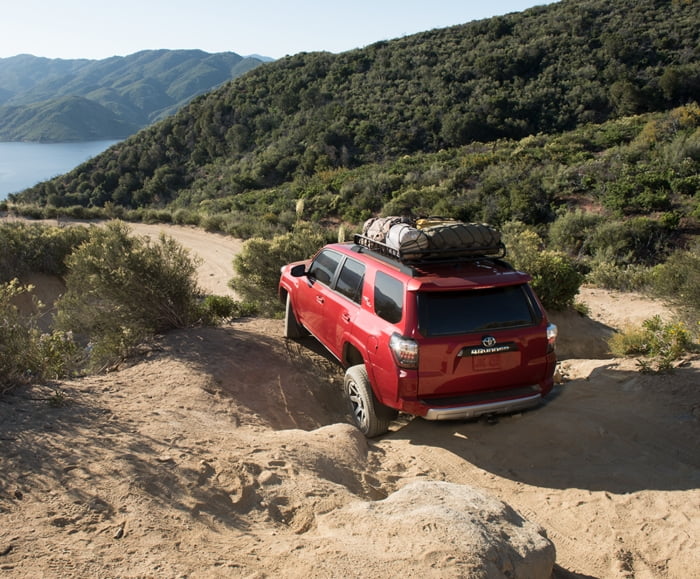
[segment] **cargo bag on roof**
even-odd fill
[[[407,262],[437,261],[450,260],[456,258],[470,258],[482,256],[505,257],[506,251],[499,231],[485,224],[469,223],[438,217],[429,217],[412,222],[406,218],[391,216],[368,219],[364,224],[361,236],[357,236],[358,242],[370,248]]]
[[[437,253],[448,253],[455,256],[500,255],[504,253],[504,249],[499,231],[485,224],[455,222],[457,221],[447,221],[439,224],[432,224],[421,229],[429,239],[429,247]]]

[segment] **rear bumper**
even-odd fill
[[[537,406],[542,401],[542,395],[538,393],[528,397],[478,404],[465,405],[442,407],[430,407],[422,417],[429,420],[447,420],[475,418],[481,416],[491,414],[502,414],[516,412]]]

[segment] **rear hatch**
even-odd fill
[[[418,380],[419,398],[441,405],[478,402],[531,395],[539,391],[538,384],[545,379],[547,372],[547,349],[546,322],[538,302],[527,283],[478,289],[432,292],[420,292],[416,295],[419,321],[419,365]]]

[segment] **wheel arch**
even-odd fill
[[[278,288],[278,298],[280,302],[280,303],[285,304],[286,302],[287,297],[290,293],[288,289],[285,285],[280,285]]]
[[[368,379],[375,396],[380,400],[378,388],[376,384],[373,366],[365,356],[366,352],[362,347],[349,340],[346,340],[343,346],[342,357],[342,364],[345,370],[355,365],[364,365],[366,370]]]
[[[361,351],[356,345],[346,340],[343,350],[343,364],[346,369],[352,366],[360,364],[364,364],[369,374],[370,368]]]

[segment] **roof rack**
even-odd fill
[[[466,247],[437,249],[433,248],[421,249],[400,249],[357,233],[354,237],[355,244],[397,261],[402,264],[411,266],[435,264],[452,264],[460,262],[474,261],[483,258],[488,258],[500,260],[506,256],[506,246],[500,241],[496,247],[484,247],[472,248]]]

